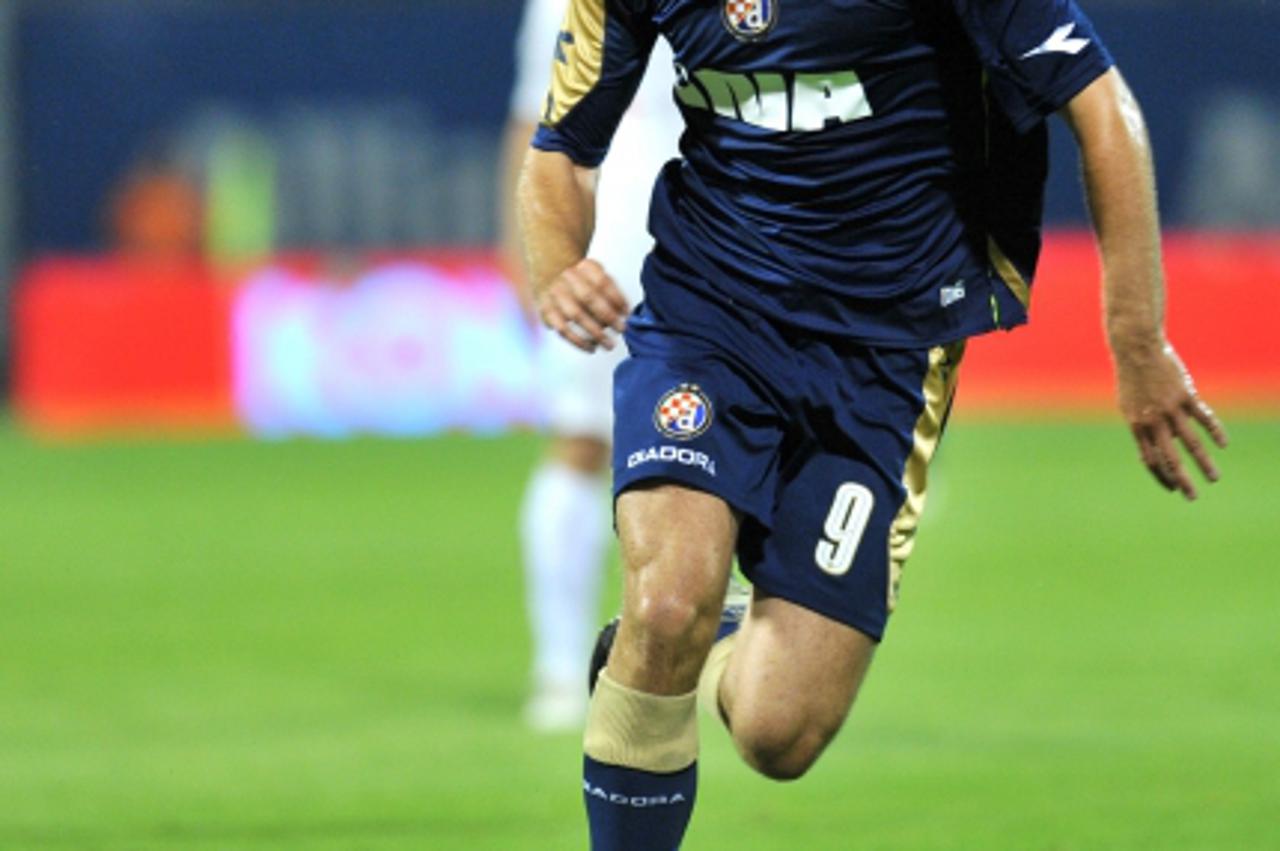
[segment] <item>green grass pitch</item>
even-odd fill
[[[341,443],[225,441],[42,446],[0,430],[0,849],[569,849],[585,847],[575,737],[533,738],[518,725],[527,651],[513,515],[538,441],[530,436]],[[754,777],[737,761],[722,730],[704,723],[701,793],[686,849],[994,849],[1060,851],[1107,849],[1280,849],[1280,420],[1229,421],[1234,445],[1220,456],[1225,478],[1190,506],[1151,483],[1119,422],[1017,425],[967,421],[961,411],[939,460],[933,501],[905,581],[903,603],[849,724],[808,778],[782,786]]]

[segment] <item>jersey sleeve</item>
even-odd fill
[[[579,165],[596,166],[603,160],[617,126],[642,80],[657,33],[644,5],[633,0],[571,0],[556,43],[550,83],[539,128],[534,135],[532,146],[541,150],[562,152]]]
[[[1090,21],[1074,0],[952,0],[967,33],[988,73],[991,93],[1020,133],[1026,131],[1063,106],[1090,83],[1112,67],[1114,62]]]

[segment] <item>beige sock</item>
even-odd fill
[[[719,702],[719,687],[731,655],[737,633],[736,631],[713,644],[699,678],[697,689],[697,702],[699,707],[717,719],[725,721]]]
[[[588,710],[584,738],[584,753],[598,762],[657,773],[671,773],[685,769],[696,760],[698,749],[696,714],[696,692],[673,696],[653,695],[629,688],[611,679],[606,668],[601,670]]]

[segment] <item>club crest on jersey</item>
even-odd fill
[[[696,384],[684,383],[664,394],[656,405],[654,413],[654,424],[658,431],[665,436],[677,440],[689,440],[702,434],[710,427],[712,420],[712,407],[709,399]]]
[[[729,32],[737,39],[748,42],[760,40],[775,26],[778,12],[778,0],[723,0],[722,19]]]

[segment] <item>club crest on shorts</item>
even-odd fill
[[[735,38],[746,42],[756,41],[764,37],[776,24],[778,9],[778,0],[723,0],[722,19],[726,27]]]
[[[684,383],[664,394],[656,405],[654,413],[654,424],[658,431],[667,437],[679,440],[689,440],[702,434],[710,427],[712,420],[712,406],[709,399],[696,384]]]

